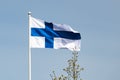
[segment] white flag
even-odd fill
[[[29,26],[31,30],[29,31],[31,31],[30,42],[30,47],[33,48],[48,48],[59,49],[63,48],[62,49],[66,48],[73,51],[73,50],[78,51],[80,50],[80,44],[81,38],[80,33],[74,30],[68,25],[62,24],[58,24],[46,22],[42,20],[37,19],[30,16],[30,26]]]

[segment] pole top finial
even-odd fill
[[[28,15],[31,15],[31,12],[28,12]]]

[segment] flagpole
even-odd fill
[[[28,80],[31,80],[31,54],[30,41],[31,31],[30,26],[30,22],[31,12],[28,12],[28,22],[29,20],[28,27],[28,39],[29,43],[28,44]]]

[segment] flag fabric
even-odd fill
[[[49,48],[58,49],[62,49],[66,48],[73,51],[73,50],[78,51],[80,50],[81,38],[80,33],[79,33],[71,28],[69,25],[63,24],[59,24],[48,22],[38,19],[35,18],[31,16],[29,18],[29,28],[31,33],[30,40],[30,48]]]

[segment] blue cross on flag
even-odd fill
[[[74,50],[79,51],[80,49],[80,44],[81,38],[80,33],[79,33],[71,28],[69,25],[62,24],[58,24],[46,22],[42,20],[34,18],[35,17],[30,16],[29,19],[29,26],[31,34],[30,35],[30,47],[33,48],[46,48],[61,49],[66,48],[73,51]]]

